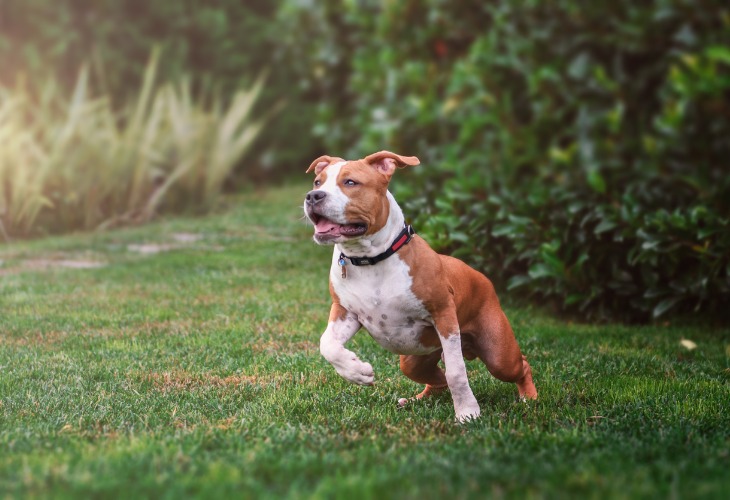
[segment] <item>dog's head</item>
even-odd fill
[[[386,224],[389,213],[389,203],[387,199],[387,187],[396,168],[417,165],[421,162],[415,157],[402,156],[388,151],[381,151],[359,160],[347,161],[337,157],[322,156],[313,161],[306,172],[315,172],[314,189],[305,196],[304,212],[314,226],[314,240],[320,244],[329,244],[338,243],[376,233]]]

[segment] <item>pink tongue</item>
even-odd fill
[[[321,218],[317,223],[315,227],[317,233],[324,233],[339,232],[341,226],[325,218]]]

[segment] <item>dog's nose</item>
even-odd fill
[[[306,201],[309,205],[313,205],[323,200],[326,196],[326,192],[321,190],[314,190],[309,192],[306,196]]]

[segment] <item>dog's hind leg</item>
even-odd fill
[[[481,316],[487,320],[481,321],[480,328],[481,332],[476,337],[472,347],[477,355],[485,364],[492,375],[502,381],[516,383],[520,397],[524,399],[537,399],[538,395],[533,381],[531,368],[526,358],[521,352],[510,324],[503,311]]]
[[[446,390],[448,386],[444,372],[437,364],[441,359],[441,349],[426,355],[400,355],[400,369],[410,379],[427,385],[423,391],[412,398],[401,398],[398,403],[400,407],[415,399],[418,400],[436,393]]]
[[[537,399],[538,397],[537,391],[532,378],[532,369],[527,361],[526,356],[522,355],[523,375],[516,383],[520,397],[524,399]]]

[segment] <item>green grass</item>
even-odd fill
[[[421,389],[399,373],[397,358],[381,349],[364,332],[355,337],[353,350],[375,366],[377,381],[375,387],[356,387],[339,378],[318,352],[318,339],[328,316],[327,268],[331,251],[311,243],[309,228],[300,220],[300,200],[306,186],[248,194],[226,212],[202,218],[172,219],[147,226],[106,233],[76,235],[11,244],[0,251],[0,496],[220,497],[387,498],[554,497],[564,494],[583,497],[724,497],[730,489],[730,330],[696,326],[600,326],[565,323],[532,309],[506,308],[524,351],[530,356],[540,397],[537,403],[518,403],[514,386],[495,381],[479,362],[468,363],[472,387],[482,409],[482,418],[466,425],[454,425],[452,404],[447,393],[398,411],[396,401]],[[160,253],[140,254],[142,244],[162,245]],[[699,345],[691,353],[679,344],[684,337]],[[104,266],[81,270],[62,266],[95,264]]]

